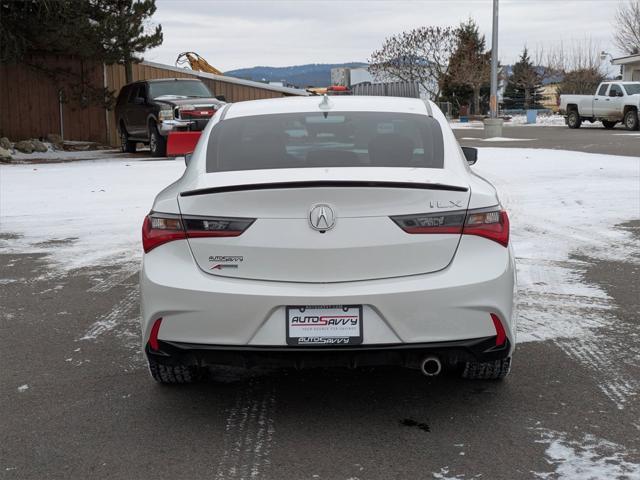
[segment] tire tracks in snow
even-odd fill
[[[95,285],[86,290],[87,292],[96,293],[102,293],[107,292],[116,287],[125,284],[135,274],[141,269],[138,263],[130,263],[124,265],[121,269],[100,279]],[[137,283],[137,280],[133,283]]]
[[[271,464],[270,457],[273,446],[273,438],[275,431],[275,424],[274,419],[276,407],[276,400],[275,389],[273,385],[266,385],[252,377],[238,393],[233,405],[227,412],[223,442],[223,452],[220,457],[214,479],[218,480],[249,479],[255,479],[266,478],[268,470]]]
[[[630,338],[640,340],[640,327],[618,320],[613,312],[615,306],[609,296],[597,286],[586,283],[580,274],[589,266],[581,261],[564,261],[558,262],[528,258],[517,258],[519,278],[523,280],[517,303],[518,333],[520,342],[537,341],[552,341],[569,357],[591,371],[597,387],[618,409],[624,409],[634,404],[640,389],[640,383],[631,372],[640,368],[640,349],[632,347],[637,341],[628,342]],[[626,348],[620,348],[624,344],[631,344]]]
[[[122,336],[131,337],[134,333],[131,329],[135,323],[137,326],[139,303],[139,290],[136,286],[128,292],[121,300],[114,305],[108,313],[99,317],[89,328],[79,340],[94,340],[103,335],[116,331]]]

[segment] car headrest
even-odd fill
[[[358,161],[358,157],[357,154],[351,151],[334,149],[327,149],[325,150],[315,150],[307,152],[306,161],[307,166],[329,167],[352,166],[356,165]]]
[[[406,166],[410,165],[413,159],[414,149],[414,144],[411,138],[396,134],[378,134],[369,142],[368,146],[369,158],[372,166],[383,165],[393,166],[395,164]]]

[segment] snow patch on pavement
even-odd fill
[[[477,138],[467,137],[462,140],[471,140],[487,142],[515,142],[532,141],[537,139],[523,138],[498,137],[482,138]]]
[[[505,127],[514,126],[520,127],[535,126],[566,127],[564,116],[560,115],[549,115],[539,114],[536,118],[536,122],[531,124],[527,123],[527,119],[526,115],[514,115],[508,120],[504,122]],[[461,123],[457,120],[452,120],[448,123],[452,129],[483,129],[484,125],[482,121],[475,120],[463,123]],[[584,122],[580,128],[594,128],[603,129],[601,122],[593,122],[595,123]]]
[[[571,480],[598,480],[602,479],[613,480],[640,480],[640,464],[629,461],[629,452],[622,446],[606,440],[587,434],[579,441],[569,440],[566,433],[540,429],[541,439],[535,442],[548,444],[545,453],[547,462],[554,468],[554,472],[531,472],[538,478],[544,479]]]
[[[434,472],[433,474],[433,478],[439,480],[456,480],[465,478],[464,474],[461,476],[455,475],[457,476],[450,476],[450,472],[448,467],[442,467],[439,472]]]

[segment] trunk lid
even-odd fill
[[[446,170],[405,168],[314,168],[212,173],[198,177],[197,183],[182,192],[178,198],[181,214],[187,217],[210,217],[255,218],[255,222],[238,237],[190,238],[189,244],[197,265],[208,274],[247,279],[300,282],[334,282],[368,280],[428,273],[444,269],[454,257],[460,234],[407,234],[389,216],[466,210],[470,194],[468,186]]]

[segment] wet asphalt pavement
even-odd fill
[[[461,145],[476,147],[496,147],[537,148],[571,150],[594,153],[630,156],[640,157],[640,131],[635,132],[627,131],[619,125],[612,131],[602,128],[598,122],[591,126],[587,123],[580,129],[570,129],[565,126],[510,126],[506,123],[503,129],[502,137],[511,140],[505,141],[484,141],[485,136],[483,128],[470,128],[454,129],[454,133]]]
[[[0,479],[76,478],[250,478],[299,479],[484,478],[495,479],[538,478],[535,472],[559,479],[551,445],[562,447],[587,460],[592,451],[630,470],[629,478],[637,478],[640,459],[640,408],[637,396],[620,408],[598,388],[608,374],[588,367],[553,341],[520,344],[511,374],[505,382],[472,382],[446,377],[427,379],[415,371],[401,369],[274,371],[217,370],[205,383],[184,387],[159,386],[150,379],[138,348],[137,303],[137,275],[133,270],[83,269],[68,275],[53,271],[41,255],[0,255],[1,300],[0,347],[2,366],[0,370]],[[639,262],[610,262],[581,258],[583,280],[602,286],[615,302],[614,319],[634,333],[619,337],[619,348],[638,352]],[[640,376],[637,359],[624,367],[636,382]],[[621,225],[640,239],[640,222]],[[106,326],[95,330],[96,319]]]

